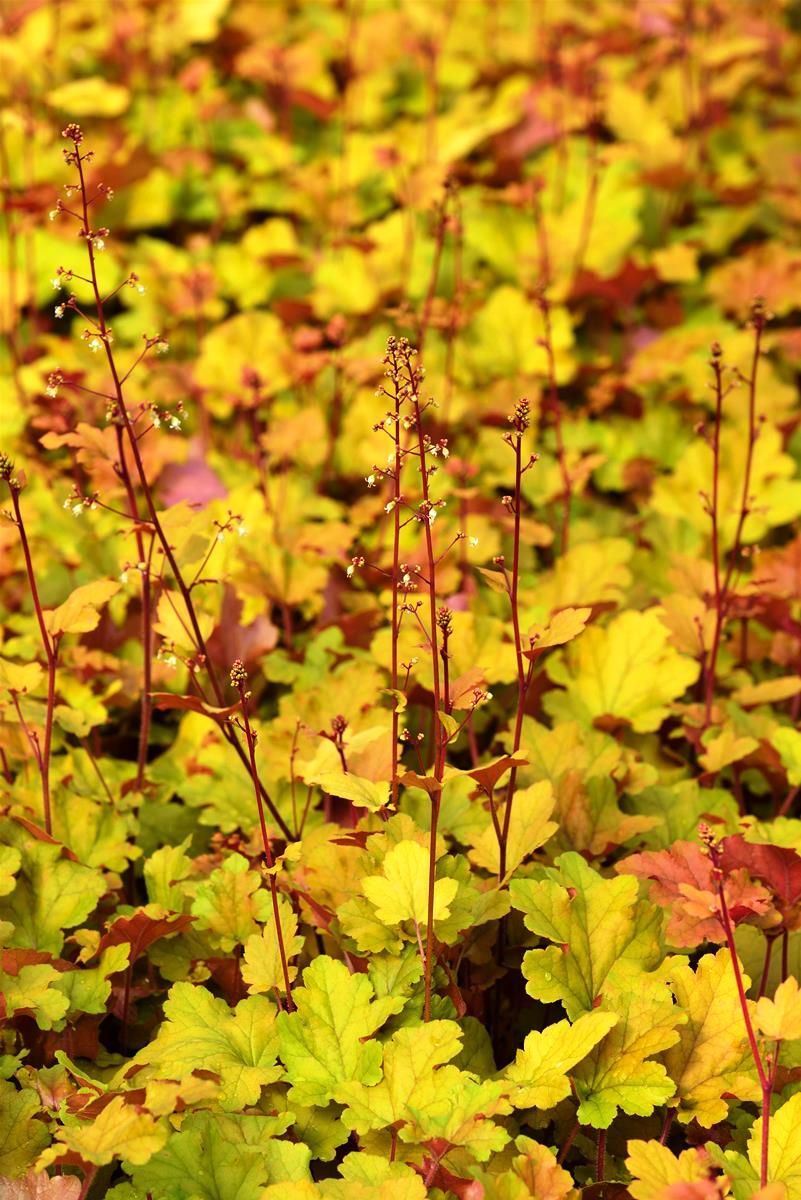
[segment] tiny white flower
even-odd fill
[[[165,341],[159,341],[156,346],[156,351],[158,354],[162,354],[166,353],[169,348],[169,344]]]
[[[128,571],[123,571],[119,576],[119,580],[122,585],[126,584],[128,580]]]
[[[450,452],[446,445],[441,448],[442,456],[447,459],[449,456]]]
[[[177,667],[177,658],[175,654],[169,654],[163,657],[163,661],[166,666],[173,669]]]
[[[376,480],[374,474],[370,474],[365,478],[368,488],[372,488],[375,484]]]
[[[60,277],[56,277],[51,280],[52,286],[54,290],[60,290],[62,286],[62,282]]]
[[[75,518],[79,517],[83,510],[83,503],[79,502],[72,505],[72,513]]]
[[[395,507],[395,501],[391,499],[384,507],[384,511],[388,514],[392,512]]]
[[[48,215],[51,222],[55,221],[56,217],[60,214],[58,209],[50,210]]]
[[[179,430],[181,427],[181,419],[176,415],[172,415],[169,420],[169,427],[174,430]]]
[[[469,539],[470,545],[473,547],[477,547],[479,544],[479,538],[472,535]]]
[[[63,509],[67,509],[71,507],[71,501],[68,497],[63,504]]]
[[[237,533],[239,537],[243,537],[247,535],[249,531],[247,526],[243,523],[240,523],[237,527]]]
[[[54,310],[54,314],[57,319],[61,319],[64,315],[65,307],[62,303],[61,305],[56,306]]]
[[[224,531],[220,530],[216,536],[216,542],[220,543],[224,542],[225,538]]]
[[[58,389],[56,385],[49,385],[45,390],[45,394],[50,398],[55,398],[57,395]]]
[[[141,295],[145,294],[146,290],[145,286],[140,284],[136,288],[137,292]]]
[[[437,508],[430,508],[428,515],[428,519],[429,525],[433,525],[437,515]]]
[[[102,343],[100,339],[96,337],[94,337],[89,341],[88,346],[91,352],[96,353],[101,347]]]
[[[101,252],[105,249],[105,242],[103,238],[94,237],[93,241],[93,245],[96,251]]]
[[[352,578],[354,574],[355,568],[353,564],[348,566],[346,573],[348,578]]]
[[[161,419],[157,414],[153,418],[153,426],[158,429],[161,425]]]

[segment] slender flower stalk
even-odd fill
[[[400,608],[400,550],[402,497],[401,486],[401,477],[403,462],[401,410],[402,401],[400,388],[395,386],[394,410],[392,416],[393,457],[392,470],[393,493],[391,499],[393,530],[392,559],[391,656],[391,688],[394,692],[391,730],[392,756],[391,796],[393,809],[397,807],[398,794],[399,740],[399,662]]]
[[[768,1180],[771,1098],[775,1083],[778,1060],[778,1042],[771,1058],[765,1061],[760,1051],[751,1015],[735,941],[733,925],[725,892],[725,880],[720,848],[707,825],[699,825],[699,835],[707,846],[713,869],[713,876],[718,902],[718,914],[724,933],[732,964],[738,998],[747,1037],[761,1092],[761,1114],[762,1118],[760,1160],[760,1187],[766,1187]]]
[[[725,571],[721,577],[719,490],[721,459],[720,441],[722,418],[722,403],[730,389],[724,387],[722,349],[717,342],[712,347],[710,363],[713,373],[713,388],[715,395],[715,422],[710,444],[713,455],[712,496],[702,495],[712,526],[712,546],[715,617],[711,646],[704,665],[704,726],[710,725],[716,687],[718,658],[725,626],[731,611],[735,573],[739,570],[744,553],[743,538],[745,523],[752,510],[751,482],[755,444],[759,435],[759,423],[756,411],[758,372],[764,330],[768,319],[764,303],[757,298],[752,307],[750,323],[754,333],[751,368],[748,378],[747,438],[739,508],[734,536]]]
[[[573,485],[568,466],[563,434],[563,408],[558,394],[550,301],[547,293],[551,283],[551,259],[541,197],[542,185],[535,180],[531,193],[533,218],[537,237],[539,278],[540,282],[535,294],[543,323],[543,335],[539,342],[546,353],[547,375],[547,398],[545,407],[552,422],[556,444],[556,456],[562,482],[562,516],[559,543],[562,555],[568,551]]]
[[[247,675],[243,662],[238,659],[233,663],[230,674],[231,686],[237,690],[240,702],[241,720],[240,726],[245,736],[263,847],[263,874],[269,885],[278,947],[287,1002],[287,1009],[291,1011],[294,1007],[292,998],[287,955],[281,922],[275,866],[265,815],[265,811],[259,777],[255,751],[257,735],[251,724],[249,713],[249,702],[252,694],[247,688]]]
[[[64,131],[64,135],[73,145],[73,149],[64,151],[66,162],[76,168],[82,210],[77,214],[81,234],[86,244],[89,268],[88,280],[94,297],[96,336],[104,351],[112,383],[112,413],[119,430],[119,439],[123,434],[131,453],[138,482],[150,522],[183,601],[199,659],[205,667],[217,704],[224,708],[224,693],[211,659],[195,608],[190,587],[185,580],[159,516],[151,486],[146,473],[139,443],[141,435],[137,433],[123,393],[123,382],[131,372],[122,377],[118,369],[113,348],[113,340],[105,316],[104,301],[99,288],[96,267],[96,254],[109,234],[106,229],[94,230],[89,225],[89,199],[84,167],[92,158],[91,152],[82,153],[80,147],[84,137],[78,125],[70,124]],[[284,836],[289,837],[290,831],[263,785],[259,782],[261,798]],[[230,723],[224,727],[224,734],[246,768],[250,769],[248,755]],[[160,349],[166,345],[162,337],[146,338],[146,350],[153,348]],[[101,184],[97,193],[108,198],[110,190]],[[119,466],[123,472],[125,459],[123,454]],[[130,503],[131,492],[126,488]]]
[[[423,430],[422,419],[427,406],[421,403],[420,388],[425,371],[415,363],[416,352],[405,339],[390,338],[388,345],[389,368],[404,400],[408,399],[412,411],[408,421],[416,434],[421,490],[421,500],[415,517],[423,525],[426,560],[426,582],[428,593],[428,627],[425,631],[430,653],[433,678],[433,738],[434,750],[433,773],[435,784],[431,791],[431,826],[429,838],[429,860],[426,929],[424,961],[424,1019],[427,1023],[431,1018],[432,985],[434,962],[434,887],[436,879],[436,846],[448,734],[440,718],[443,707],[437,613],[437,587],[436,583],[437,559],[435,555],[432,527],[439,506],[431,500],[430,481],[433,470],[428,460],[431,444]]]
[[[520,749],[525,704],[533,673],[533,662],[525,662],[520,626],[519,603],[522,491],[522,477],[538,459],[532,455],[524,465],[522,446],[524,435],[530,424],[528,400],[521,398],[509,420],[513,428],[504,439],[514,452],[515,458],[514,495],[504,497],[505,506],[512,511],[513,519],[513,551],[511,576],[503,569],[510,602],[516,662],[518,696],[513,739],[512,754],[516,756]],[[510,772],[506,793],[506,801],[499,841],[499,873],[502,880],[506,872],[506,857],[518,768],[513,767]]]
[[[13,464],[5,454],[0,454],[0,478],[8,485],[13,511],[13,520],[19,534],[30,591],[47,666],[47,693],[43,742],[40,746],[37,732],[29,730],[24,722],[16,693],[12,697],[19,717],[31,745],[40,775],[45,829],[51,836],[53,831],[50,782],[50,767],[55,705],[59,637],[49,634],[40,597],[20,501],[23,479],[15,475]]]

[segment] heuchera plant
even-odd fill
[[[716,1200],[801,1200],[801,731],[801,514],[796,164],[800,46],[792,4],[446,2],[129,4],[98,19],[91,5],[12,3],[0,27],[1,86],[14,100],[0,119],[3,195],[0,612],[0,1199],[5,1200],[525,1200]]]

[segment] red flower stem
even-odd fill
[[[393,518],[391,640],[391,688],[396,693],[399,689],[399,645],[400,623],[399,602],[399,573],[401,518],[401,481],[402,461],[400,408],[401,400],[399,387],[395,384],[393,421],[394,425],[393,440],[394,450],[393,477]],[[391,800],[393,809],[397,807],[399,783],[398,779],[399,757],[399,728],[398,695],[393,697],[392,725],[391,730],[392,750]]]
[[[767,985],[774,941],[775,937],[765,935],[765,954],[762,973],[758,991],[758,999],[764,995]]]
[[[722,418],[723,387],[721,354],[715,352],[720,348],[715,344],[711,361],[714,378],[715,404],[715,414],[711,448],[713,456],[712,490],[709,508],[711,523],[711,544],[714,585],[715,619],[712,644],[705,668],[705,725],[709,725],[711,718],[711,710],[715,692],[717,660],[724,621],[724,594],[722,586],[720,567],[719,520],[720,440]]]
[[[723,395],[721,378],[722,368],[719,355],[713,355],[712,365],[715,376],[716,405],[715,430],[713,437],[713,554],[715,574],[715,600],[716,616],[712,645],[706,671],[705,706],[705,724],[709,725],[712,703],[714,698],[718,655],[728,610],[732,583],[742,552],[742,541],[745,523],[751,511],[750,491],[754,449],[758,433],[756,414],[756,393],[762,338],[766,320],[765,311],[760,302],[755,302],[752,315],[754,338],[750,376],[748,380],[748,433],[738,520],[725,574],[722,583],[719,577],[719,548],[717,538],[718,513],[717,494],[720,464],[720,441],[721,409]]]
[[[280,957],[288,1011],[294,1009],[289,976],[288,962],[281,923],[277,882],[273,869],[275,865],[267,827],[255,753],[256,737],[251,725],[248,712],[248,694],[245,689],[245,682],[240,682],[236,684],[239,695],[246,741],[262,840],[264,861],[266,865],[269,882],[278,949]]]
[[[446,232],[449,194],[447,190],[438,207],[435,240],[434,256],[430,276],[417,333],[417,344],[418,354],[422,355],[430,322],[432,308],[438,282]]]
[[[407,349],[403,363],[406,371],[414,412],[420,467],[422,498],[421,509],[426,551],[429,605],[429,634],[433,679],[433,738],[435,746],[434,765],[434,779],[441,785],[444,773],[447,734],[439,719],[442,706],[437,629],[436,594],[436,562],[431,524],[431,514],[435,511],[430,500],[429,476],[420,402],[418,376],[412,364],[411,356]],[[424,983],[424,1022],[430,1022],[434,951],[434,896],[436,876],[436,845],[441,796],[441,787],[431,794],[431,826],[429,840],[429,858]]]
[[[83,158],[76,146],[75,158],[79,179],[82,204],[82,232],[86,241],[92,287],[100,332],[112,381],[118,417],[122,422],[131,450],[138,478],[150,519],[185,605],[192,629],[193,639],[204,662],[218,706],[224,707],[224,696],[205,642],[194,607],[190,590],[184,579],[160,520],[142,459],[137,436],[127,409],[113,352],[109,340],[102,299],[98,285],[93,244],[89,232],[88,203],[83,166]],[[290,831],[263,785],[259,780],[260,794],[272,817],[285,837],[291,838]],[[248,757],[231,726],[223,726],[224,735],[247,768]]]
[[[582,269],[590,241],[595,214],[600,181],[598,142],[595,130],[597,119],[594,90],[590,96],[590,102],[588,135],[587,190],[586,190],[579,237],[574,258],[572,272],[574,279]]]
[[[517,670],[518,698],[513,745],[513,755],[518,754],[522,733],[522,723],[527,687],[519,620],[520,531],[522,494],[522,431],[516,431],[513,435],[514,441],[515,463],[513,557],[511,580],[507,585],[510,601]],[[513,766],[509,777],[503,821],[499,842],[499,879],[503,879],[506,872],[506,853],[510,827],[517,772]]]
[[[562,481],[562,519],[560,535],[560,548],[562,555],[567,552],[569,545],[569,531],[572,501],[572,482],[567,466],[562,424],[562,407],[557,388],[555,359],[550,312],[550,302],[542,291],[539,302],[544,325],[543,344],[546,353],[548,384],[548,404],[552,418],[556,443],[556,455]]]
[[[580,1123],[575,1121],[568,1134],[562,1146],[557,1159],[558,1165],[562,1165],[567,1157],[578,1133],[580,1129]]]
[[[763,1064],[748,1006],[748,1002],[738,956],[722,878],[718,869],[716,869],[716,881],[720,911],[720,917],[731,959],[740,1006],[750,1048],[761,1090],[762,1128],[760,1174],[760,1186],[764,1188],[768,1181],[768,1163],[770,1104],[773,1085],[773,1073],[769,1076]]]
[[[596,1182],[600,1183],[604,1180],[605,1170],[607,1129],[600,1129],[598,1132],[596,1162]]]
[[[8,486],[23,553],[28,581],[47,666],[47,693],[44,740],[38,759],[41,782],[44,821],[47,833],[52,835],[52,822],[50,780],[50,763],[54,717],[57,662],[58,652],[58,639],[48,633],[35,575],[34,566],[19,500],[20,488],[9,478]]]

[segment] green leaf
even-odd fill
[[[364,807],[371,812],[377,812],[386,806],[389,800],[389,783],[383,781],[377,782],[350,773],[338,772],[323,772],[307,778],[307,782],[315,783],[332,796],[343,798],[360,807]]]
[[[788,780],[791,786],[801,785],[801,732],[791,727],[782,727],[774,731],[770,737],[771,743],[778,753],[787,772]]]
[[[72,1151],[88,1162],[98,1166],[106,1165],[118,1157],[133,1165],[143,1164],[166,1143],[168,1132],[166,1125],[156,1121],[150,1114],[125,1101],[122,1096],[115,1096],[89,1124],[63,1126],[56,1130],[56,1143],[42,1155],[40,1162],[48,1164],[68,1151]]]
[[[226,952],[230,952],[238,945],[242,945],[259,930],[257,922],[264,922],[272,911],[270,895],[262,886],[261,876],[249,868],[248,860],[239,854],[231,854],[206,882],[200,885],[190,911],[197,919],[197,929],[208,931],[212,936],[213,942]]]
[[[52,966],[45,964],[23,965],[16,976],[0,972],[0,989],[4,998],[8,1014],[12,1015],[21,1010],[30,1010],[40,1029],[47,1030],[62,1026],[69,1007],[69,998],[56,985],[61,981],[61,973]]]
[[[592,1010],[603,997],[604,982],[630,978],[655,965],[661,958],[658,936],[662,916],[649,905],[638,903],[636,881],[630,878],[605,879],[587,865],[580,855],[570,852],[557,859],[558,871],[550,871],[548,880],[513,880],[509,886],[513,906],[524,912],[526,928],[558,945],[527,951],[522,964],[529,994],[545,1002],[561,1000],[570,1019]]]
[[[268,1168],[264,1157],[257,1148],[248,1147],[240,1141],[229,1140],[230,1132],[219,1124],[211,1114],[191,1115],[178,1133],[173,1133],[163,1148],[145,1165],[133,1171],[133,1179],[138,1188],[162,1200],[258,1200],[268,1179]]]
[[[793,975],[780,983],[772,1000],[763,995],[757,1000],[755,1009],[756,1022],[761,1032],[772,1040],[795,1040],[801,1038],[801,991],[797,980]]]
[[[679,653],[669,642],[669,630],[660,619],[658,608],[642,612],[628,611],[617,617],[604,628],[591,626],[558,657],[549,659],[547,669],[551,679],[567,688],[567,696],[555,695],[548,709],[556,715],[572,715],[588,725],[599,718],[611,717],[628,723],[637,733],[656,731],[669,712],[669,706],[698,678],[699,666],[696,661]]]
[[[375,1000],[373,986],[365,975],[350,975],[345,964],[321,955],[303,972],[303,986],[292,990],[296,1012],[280,1014],[277,1022],[281,1054],[291,1086],[290,1097],[303,1105],[326,1105],[334,1096],[339,1085],[354,1080],[367,1084],[377,1083],[381,1075],[381,1045],[370,1036],[393,1014],[401,1010],[404,1000],[391,997]]]
[[[43,668],[37,663],[18,664],[0,657],[0,687],[10,692],[21,694],[35,691],[43,676]]]
[[[798,1137],[799,1125],[801,1121],[801,1093],[796,1093],[771,1116],[768,1140],[768,1183],[783,1183],[788,1200],[799,1200],[801,1196],[801,1144]],[[759,1117],[753,1126],[748,1144],[748,1158],[755,1170],[759,1170],[763,1118]]]
[[[16,843],[22,855],[22,871],[15,889],[8,897],[0,901],[0,919],[8,920],[16,927],[9,944],[59,954],[64,944],[65,931],[81,924],[92,911],[107,889],[101,873],[60,856],[62,848],[55,844],[36,840],[25,835]]]
[[[577,1068],[574,1075],[576,1093],[580,1100],[577,1116],[581,1123],[607,1129],[620,1110],[631,1116],[648,1116],[674,1094],[675,1084],[668,1076],[663,1065],[652,1057],[679,1041],[676,1026],[688,1019],[673,1002],[662,972],[642,976],[618,989],[606,982],[603,1006],[618,1017],[618,1022]]]
[[[775,1194],[785,1200],[801,1200],[801,1144],[798,1137],[799,1122],[801,1118],[801,1093],[796,1093],[771,1116],[768,1143],[768,1188],[775,1184]],[[714,1162],[724,1170],[731,1180],[734,1200],[748,1200],[757,1193],[761,1170],[761,1143],[763,1118],[759,1117],[752,1125],[747,1147],[747,1157],[735,1151],[724,1151],[718,1146],[709,1143],[706,1147]]]
[[[361,1151],[347,1154],[340,1165],[340,1174],[348,1183],[378,1189],[385,1184],[389,1185],[387,1191],[393,1196],[397,1196],[403,1200],[425,1200],[426,1194],[425,1184],[419,1175],[415,1173],[412,1167],[402,1162],[391,1162],[382,1156]]]
[[[151,854],[144,865],[144,875],[149,900],[160,905],[165,909],[177,912],[183,912],[185,892],[180,883],[187,878],[191,870],[191,860],[186,853],[192,838],[186,838],[180,845],[162,847]]]
[[[60,973],[55,985],[66,996],[68,1003],[68,1015],[104,1013],[111,991],[110,976],[123,970],[129,964],[130,946],[124,942],[110,946],[103,951],[100,961],[96,967],[84,967],[71,971]]]
[[[415,842],[403,842],[388,852],[384,860],[382,875],[365,877],[362,882],[364,893],[374,907],[379,920],[391,926],[410,920],[420,927],[427,925],[429,855],[424,847]],[[455,896],[459,886],[455,880],[446,878],[435,881],[433,914],[434,920],[447,918],[450,911],[448,906]]]
[[[119,582],[108,580],[99,580],[92,583],[80,586],[73,591],[65,602],[57,608],[45,613],[45,622],[48,632],[52,637],[59,638],[65,634],[90,632],[96,628],[100,621],[99,609],[120,590]]]
[[[547,779],[515,792],[507,842],[506,867],[503,883],[509,878],[524,859],[545,843],[556,831],[559,825],[550,819],[555,803],[552,784]],[[500,854],[497,836],[491,823],[475,842],[469,856],[473,863],[497,875],[500,869]],[[502,826],[504,811],[502,807],[497,818]]]
[[[743,1099],[758,1099],[759,1091],[751,1076],[752,1070],[734,972],[728,950],[724,948],[715,954],[702,956],[695,970],[680,960],[674,960],[667,974],[677,1001],[689,1019],[680,1030],[678,1043],[666,1051],[663,1060],[669,1076],[675,1082],[678,1106],[677,1119],[684,1124],[695,1120],[705,1129],[727,1117],[728,1106],[724,1093]],[[746,975],[744,981],[746,989],[750,982]]]
[[[68,803],[57,807],[54,822],[54,833],[66,846],[70,848],[82,864],[95,868],[123,872],[130,861],[138,858],[142,851],[130,841],[133,823],[131,817],[115,810],[114,806],[108,803],[99,803],[85,796],[71,795]]]
[[[179,1078],[196,1069],[213,1071],[221,1078],[220,1104],[223,1110],[233,1112],[257,1103],[262,1086],[278,1080],[283,1072],[276,1062],[278,1047],[278,1033],[275,1023],[276,1007],[263,996],[254,996],[241,1001],[232,1012],[222,999],[213,997],[206,988],[178,981],[172,988],[164,1007],[165,1018],[154,1041],[136,1054],[134,1061],[147,1066],[138,1078]]]
[[[2,1081],[0,1085],[0,1178],[15,1179],[22,1175],[34,1161],[39,1153],[51,1140],[45,1123],[35,1118],[41,1109],[38,1097],[33,1091],[27,1090],[20,1091],[15,1085]]]
[[[656,1141],[630,1140],[628,1144],[628,1155],[625,1165],[633,1177],[627,1188],[634,1200],[651,1200],[673,1184],[702,1182],[709,1180],[709,1163],[702,1151],[695,1147],[684,1151],[677,1156],[667,1147]]]
[[[434,1020],[423,1025],[397,1030],[383,1048],[383,1078],[372,1087],[358,1081],[347,1082],[337,1088],[336,1099],[346,1106],[343,1118],[345,1125],[361,1135],[409,1119],[407,1107],[413,1099],[418,1108],[426,1104],[426,1097],[433,1098],[436,1094],[435,1069],[454,1058],[460,1052],[462,1035],[456,1021]]]
[[[480,1082],[470,1075],[451,1066],[444,1066],[435,1075],[435,1089],[411,1100],[407,1106],[411,1120],[400,1131],[400,1139],[407,1142],[423,1142],[439,1138],[455,1146],[468,1147],[473,1158],[480,1162],[486,1161],[495,1153],[503,1149],[510,1137],[507,1130],[490,1119],[495,1115],[507,1115],[512,1108],[506,1095],[507,1086],[503,1081],[489,1080]]]
[[[20,853],[16,848],[9,846],[0,846],[0,896],[5,896],[12,892],[16,885],[15,875],[19,871],[22,861]]]
[[[242,968],[242,977],[252,995],[276,990],[283,994],[285,990],[284,978],[274,917],[271,909],[265,925],[260,934],[251,935],[245,943]],[[279,916],[287,960],[290,984],[297,976],[297,967],[289,961],[300,953],[304,944],[304,938],[298,934],[298,918],[285,896],[278,896]]]
[[[570,1094],[569,1071],[586,1056],[620,1019],[617,1014],[597,1010],[582,1015],[571,1025],[566,1019],[550,1025],[542,1031],[534,1031],[527,1035],[522,1049],[518,1051],[514,1062],[505,1072],[506,1079],[513,1085],[510,1098],[515,1107],[549,1109]]]

